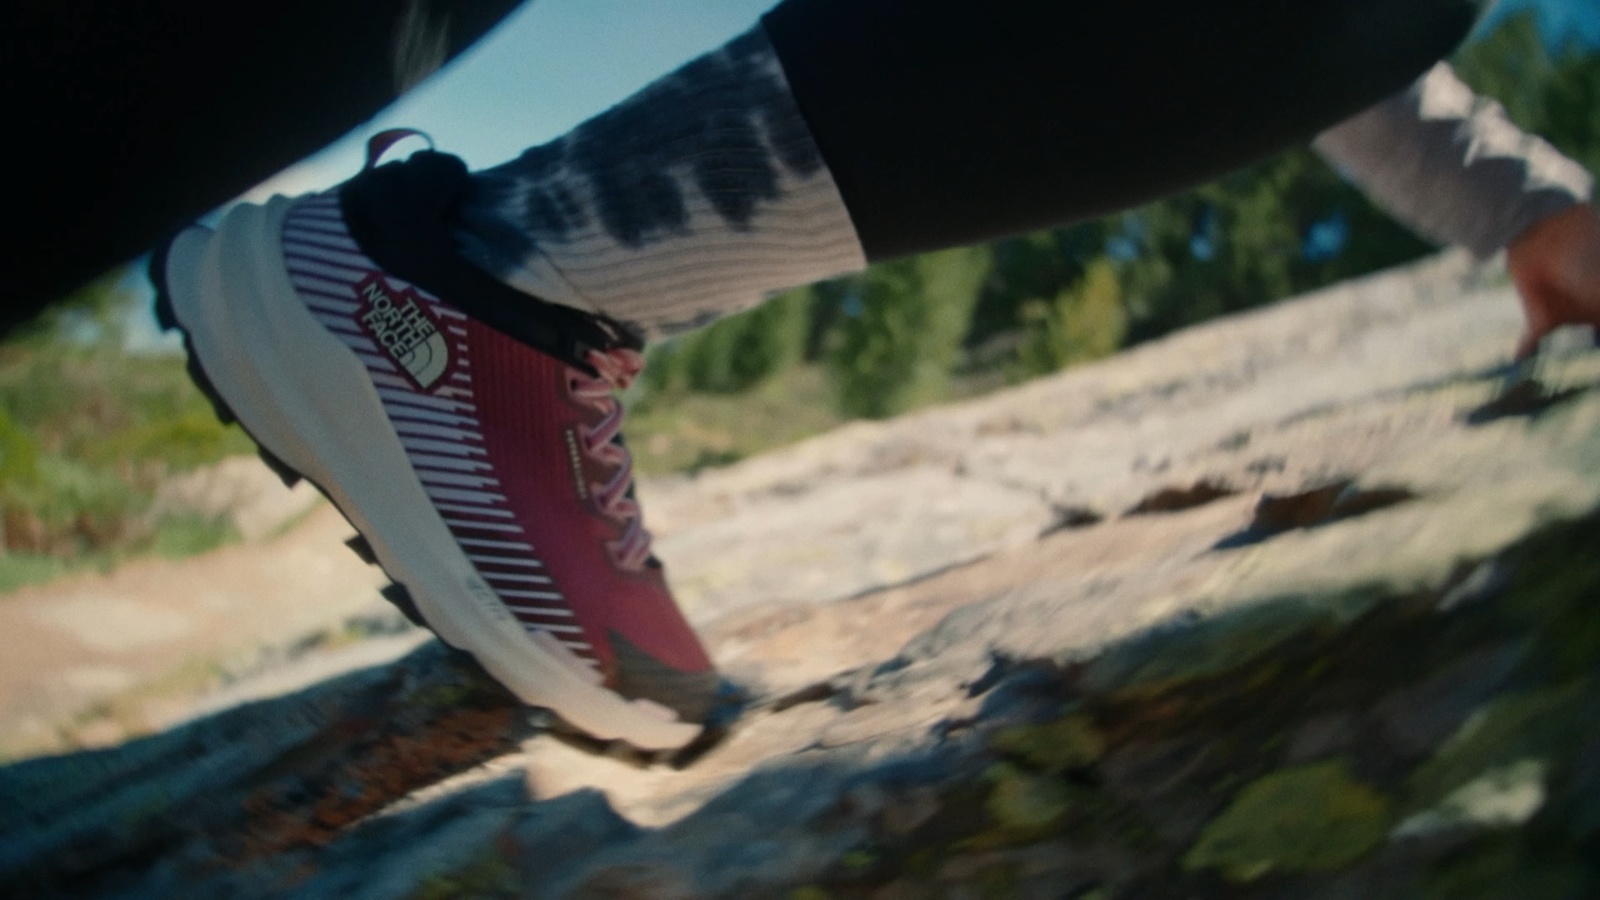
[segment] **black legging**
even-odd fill
[[[793,88],[872,260],[967,243],[1114,210],[1188,186],[1287,147],[1399,89],[1454,47],[1470,27],[1473,6],[1465,0],[1125,0],[1113,4],[1047,0],[785,0],[763,19]],[[86,279],[147,249],[163,235],[337,138],[394,99],[394,37],[405,9],[426,9],[448,56],[459,52],[515,7],[520,0],[284,0],[251,8],[247,26],[215,1],[28,3],[11,4],[4,67],[13,92],[12,261],[3,325],[7,329]]]
[[[12,236],[6,240],[8,300],[0,310],[6,330],[82,283],[146,251],[163,236],[339,138],[397,97],[394,46],[407,9],[431,10],[411,33],[417,47],[441,41],[445,57],[459,53],[515,8],[522,0],[277,0],[245,6],[206,0],[6,0],[4,21],[7,147],[13,160],[6,189]]]
[[[869,260],[970,243],[1110,212],[1197,184],[1299,143],[1402,88],[1454,49],[1471,27],[1474,7],[1464,0],[1114,0],[1110,2],[938,0],[786,0],[764,19],[803,113],[848,207]]]

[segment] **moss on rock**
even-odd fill
[[[1047,772],[1058,773],[1092,764],[1104,754],[1106,747],[1105,739],[1086,714],[1072,714],[1058,720],[1042,724],[1017,726],[1001,730],[991,738],[991,747],[998,751],[1021,759],[1031,766]]]
[[[1587,680],[1562,687],[1502,695],[1471,716],[1408,781],[1407,808],[1415,812],[1436,806],[1457,790],[1481,778],[1487,771],[1515,764],[1521,760],[1542,758],[1561,746],[1573,744],[1570,735],[1563,741],[1562,736],[1588,723],[1581,711],[1595,687]]]
[[[985,807],[999,827],[1008,831],[1031,832],[1044,830],[1060,821],[1071,808],[1071,795],[1066,785],[1057,778],[1014,770],[1005,774],[996,781],[986,802]]]
[[[1339,868],[1361,857],[1383,840],[1391,820],[1390,802],[1383,794],[1352,776],[1345,761],[1338,760],[1276,771],[1243,787],[1230,806],[1208,823],[1182,862],[1186,869],[1218,868],[1231,881],[1249,881],[1270,871],[1321,871]]]

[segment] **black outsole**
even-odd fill
[[[210,403],[219,422],[239,426],[256,446],[259,457],[288,488],[305,481],[311,484],[350,521],[327,491],[273,454],[237,417],[203,368],[191,337],[176,316],[166,281],[166,260],[173,239],[167,239],[152,254],[147,274],[155,292],[154,312],[159,325],[166,331],[176,331],[182,336],[189,377]],[[602,755],[612,756],[643,766],[662,764],[682,769],[723,741],[743,708],[743,701],[729,702],[738,690],[725,681],[723,696],[695,739],[680,749],[656,751],[640,749],[621,739],[603,740],[591,736],[562,719],[555,711],[542,707],[530,707],[550,716],[552,735]],[[407,586],[393,580],[378,592],[416,626],[429,630],[446,646],[471,657],[470,653],[439,636],[423,618]],[[359,532],[344,543],[365,563],[382,568],[370,541]]]
[[[393,605],[409,620],[414,624],[423,628],[429,628],[411,596],[409,590],[397,582],[392,582],[380,590],[380,595],[387,601]]]
[[[378,561],[374,550],[366,538],[359,533],[345,541],[346,546],[368,565],[378,565]]]

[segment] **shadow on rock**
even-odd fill
[[[1552,390],[1536,378],[1529,377],[1515,381],[1492,399],[1467,413],[1464,420],[1470,425],[1480,425],[1512,417],[1537,418],[1549,410],[1582,394],[1590,388],[1572,388]]]
[[[1257,503],[1251,522],[1246,528],[1219,541],[1213,549],[1223,550],[1251,545],[1291,530],[1314,528],[1401,504],[1416,499],[1417,495],[1403,487],[1360,488],[1353,480],[1342,479],[1301,492],[1285,495],[1264,494]]]
[[[1083,662],[991,659],[955,690],[971,716],[827,747],[821,743],[766,760],[669,825],[640,829],[589,788],[536,802],[517,774],[449,789],[374,816],[394,800],[505,751],[534,732],[503,692],[437,646],[423,649],[388,669],[363,672],[297,696],[250,706],[113,750],[38,760],[0,770],[0,888],[6,895],[729,898],[903,898],[937,896],[1202,898],[1231,896],[1580,897],[1600,890],[1591,848],[1600,837],[1600,715],[1597,530],[1600,516],[1548,527],[1437,589],[1405,593],[1355,587],[1337,596],[1293,596],[1147,633]],[[867,711],[928,697],[915,662],[860,671],[845,690],[874,698]],[[793,715],[836,697],[819,690],[767,715]]]

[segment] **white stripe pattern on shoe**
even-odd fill
[[[562,593],[549,576],[526,570],[544,571],[544,563],[532,555],[532,544],[514,539],[522,534],[506,496],[493,490],[500,486],[478,430],[465,315],[415,287],[417,297],[446,333],[455,356],[450,376],[428,393],[419,392],[355,318],[362,307],[359,285],[376,273],[386,283],[398,282],[363,255],[347,231],[336,198],[330,194],[304,200],[285,220],[282,240],[289,279],[313,316],[355,353],[366,366],[398,438],[436,511],[485,581],[526,629],[558,641],[594,669],[599,661],[579,625],[551,621],[575,617]],[[509,573],[493,567],[524,569]]]

